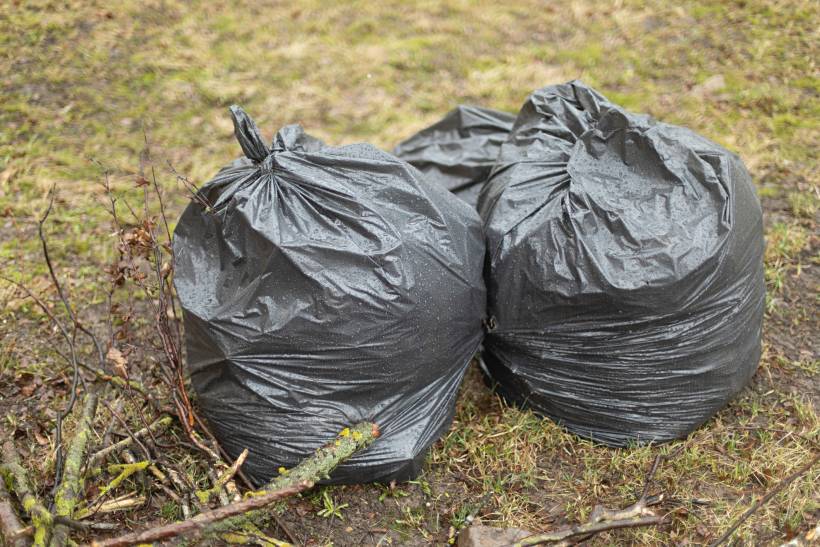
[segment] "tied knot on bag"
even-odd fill
[[[266,146],[259,130],[252,118],[239,105],[231,105],[230,111],[234,126],[234,133],[246,157],[265,170],[270,170],[273,166],[273,160],[276,153],[297,148],[302,131],[300,127],[295,125],[285,127],[276,134],[270,147]]]
[[[236,105],[231,105],[230,110],[234,125],[234,133],[246,157],[256,163],[264,161],[273,151],[268,149],[264,143],[258,128],[250,116],[240,107]]]

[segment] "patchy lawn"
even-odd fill
[[[339,545],[444,543],[468,521],[541,530],[586,517],[597,502],[619,507],[632,503],[656,454],[676,454],[659,470],[655,490],[667,493],[668,525],[615,532],[599,535],[592,544],[700,544],[714,540],[761,495],[808,461],[818,450],[820,387],[818,372],[820,245],[818,241],[820,114],[817,50],[820,4],[810,0],[638,2],[632,1],[551,3],[373,2],[338,5],[320,1],[199,3],[165,2],[6,2],[0,21],[0,270],[56,304],[40,254],[36,220],[54,183],[59,192],[48,230],[57,271],[86,321],[107,332],[108,284],[105,266],[114,259],[110,220],[102,204],[102,169],[108,170],[119,198],[139,202],[134,179],[147,138],[172,220],[180,213],[188,197],[168,166],[199,184],[238,154],[227,105],[241,103],[268,136],[281,125],[298,122],[333,145],[364,140],[386,148],[440,117],[455,104],[467,102],[515,112],[531,90],[578,77],[621,104],[694,129],[742,155],[755,179],[766,217],[768,289],[763,361],[751,385],[729,406],[685,440],[661,446],[616,450],[593,445],[525,412],[505,407],[485,388],[476,369],[467,376],[451,431],[432,449],[425,472],[415,481],[393,487],[374,485],[323,488],[291,501],[281,519],[299,541]],[[56,410],[66,402],[70,371],[54,349],[64,350],[46,317],[9,284],[0,282],[0,427],[23,448],[37,490],[47,494],[54,468],[53,431]],[[779,543],[819,521],[817,466],[755,513],[735,534],[745,543]],[[153,364],[158,354],[146,302],[140,300],[121,345],[128,349],[132,376],[149,385],[156,381]],[[127,527],[179,518],[181,508],[160,493],[136,509],[105,515]],[[193,452],[179,449],[171,454],[196,484],[204,480],[204,465]],[[126,404],[121,412],[134,428],[140,425],[139,413]],[[112,415],[101,407],[96,428],[101,437]],[[140,480],[126,480],[120,493],[144,491]]]

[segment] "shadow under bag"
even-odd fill
[[[346,427],[361,421],[375,421],[383,434],[368,449],[353,456],[334,471],[329,482],[401,481],[417,475],[427,449],[450,426],[457,390],[467,366],[482,339],[486,300],[482,271],[484,244],[479,218],[473,210],[406,163],[369,145],[330,147],[304,133],[300,126],[286,126],[277,133],[270,148],[264,144],[255,125],[239,107],[232,107],[236,133],[246,157],[221,170],[187,207],[174,232],[175,284],[184,312],[188,367],[199,405],[218,439],[233,458],[246,448],[251,452],[243,470],[257,483],[268,481],[280,466],[291,468]]]
[[[552,418],[576,434],[613,445],[681,438],[707,420],[746,384],[755,371],[760,355],[764,297],[762,212],[749,176],[738,156],[687,129],[625,111],[578,81],[537,90],[525,102],[478,201],[487,239],[486,275],[491,329],[484,342],[485,370],[506,398]]]

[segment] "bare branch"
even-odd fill
[[[663,517],[657,515],[648,507],[652,504],[660,503],[664,495],[649,497],[649,491],[655,475],[661,463],[670,456],[657,455],[654,460],[651,468],[644,481],[644,486],[640,498],[633,504],[626,508],[614,510],[597,505],[586,522],[560,528],[556,530],[527,537],[514,544],[514,547],[527,547],[545,544],[569,545],[577,541],[584,540],[600,532],[622,528],[658,525],[663,523]]]
[[[221,475],[215,480],[213,486],[210,488],[205,490],[197,491],[196,495],[202,504],[207,504],[209,501],[211,496],[217,494],[222,491],[222,489],[234,476],[244,462],[248,455],[248,449],[244,449],[243,451],[232,465]]]
[[[266,492],[259,496],[252,497],[230,505],[202,513],[190,519],[151,529],[123,535],[115,538],[91,543],[96,547],[123,547],[166,540],[171,538],[183,536],[190,540],[198,537],[206,531],[208,526],[214,522],[262,508],[278,500],[296,494],[312,487],[314,483],[303,481],[274,491]]]
[[[149,432],[158,432],[165,429],[170,426],[172,419],[170,416],[163,416],[145,428],[139,430],[120,441],[98,451],[92,455],[89,461],[88,467],[91,468],[102,462],[107,457],[111,454],[117,453],[128,447],[133,443],[135,439],[141,439],[149,435]]]
[[[5,486],[5,482],[0,476],[0,543],[9,547],[27,547],[28,542],[21,533],[24,529],[12,507],[10,495]]]
[[[20,463],[20,458],[16,448],[10,439],[3,444],[2,451],[3,463],[0,470],[7,479],[11,489],[17,496],[25,510],[29,515],[32,521],[33,526],[34,546],[45,546],[48,540],[53,520],[51,513],[44,507],[34,493],[25,470]]]
[[[347,428],[338,435],[335,440],[320,448],[310,457],[291,470],[285,470],[262,490],[249,498],[199,515],[191,519],[161,527],[128,534],[116,538],[94,543],[96,547],[119,547],[164,540],[176,537],[184,537],[186,541],[203,535],[216,536],[247,526],[256,526],[268,516],[269,512],[261,509],[286,496],[292,495],[312,487],[315,482],[326,476],[340,463],[348,458],[357,451],[364,448],[374,441],[380,434],[378,427],[371,423],[362,423],[351,428]]]

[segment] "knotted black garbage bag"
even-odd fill
[[[344,427],[364,420],[377,422],[383,434],[370,448],[347,461],[332,474],[331,482],[401,481],[417,474],[426,450],[450,425],[457,390],[467,365],[482,340],[486,298],[482,274],[484,243],[477,213],[408,164],[367,144],[331,147],[305,134],[300,126],[286,126],[276,134],[271,148],[265,146],[255,125],[239,107],[232,107],[236,135],[246,156],[220,171],[187,207],[174,232],[175,284],[184,312],[188,368],[200,407],[223,446],[234,458],[246,447],[251,453],[243,469],[258,483],[268,480],[280,466],[292,467],[336,435]]]
[[[506,398],[552,418],[579,435],[613,445],[674,439],[687,435],[728,402],[749,381],[759,361],[764,300],[762,212],[749,176],[739,157],[691,131],[623,110],[578,81],[537,90],[527,99],[478,202],[487,237],[488,321],[494,328],[484,341],[486,370]]]
[[[439,121],[402,142],[392,151],[398,156],[424,172],[427,178],[444,186],[463,200],[475,207],[481,187],[490,173],[500,149],[511,129],[515,116],[507,113],[473,106],[463,105],[454,109]]]

